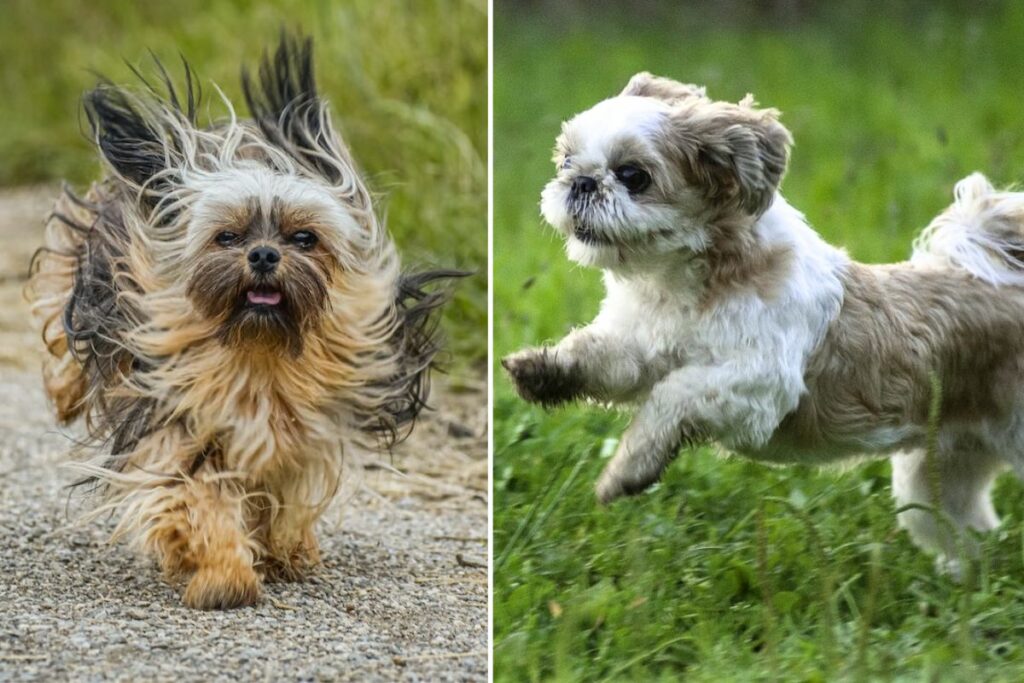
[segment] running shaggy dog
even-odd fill
[[[121,517],[115,536],[129,534],[158,559],[168,580],[186,584],[183,601],[194,608],[227,608],[257,602],[263,580],[298,580],[320,560],[314,525],[338,489],[344,459],[363,449],[385,450],[409,431],[426,398],[431,364],[438,347],[434,312],[446,297],[423,286],[461,273],[441,270],[403,276],[393,242],[375,214],[371,198],[314,85],[311,41],[283,37],[274,55],[265,54],[255,78],[243,69],[242,82],[252,120],[229,119],[202,128],[197,122],[199,91],[186,63],[184,92],[178,93],[161,66],[162,95],[144,79],[140,94],[105,82],[87,94],[83,105],[107,173],[82,199],[65,190],[46,226],[45,244],[35,258],[28,291],[48,354],[43,370],[45,387],[62,424],[84,417],[91,454],[77,464],[105,498],[97,511],[115,510]]]

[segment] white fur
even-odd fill
[[[711,208],[696,187],[659,187],[667,201],[632,196],[615,181],[613,150],[627,138],[631,149],[647,149],[654,182],[679,182],[680,174],[662,173],[670,156],[658,149],[671,106],[652,97],[619,97],[604,101],[562,127],[569,160],[542,192],[541,210],[546,220],[565,237],[568,256],[580,264],[603,268],[606,295],[596,319],[546,350],[526,349],[503,360],[525,397],[523,377],[548,373],[555,383],[581,381],[577,396],[639,407],[596,488],[602,502],[642,490],[657,478],[682,441],[707,437],[756,460],[824,463],[862,453],[900,454],[893,457],[893,491],[899,505],[929,503],[920,425],[868,427],[851,442],[824,449],[772,441],[781,423],[808,391],[804,381],[810,357],[822,348],[824,336],[844,303],[844,277],[851,263],[845,252],[824,242],[777,192],[771,206],[753,221],[751,245],[794,256],[783,282],[771,296],[738,288],[708,304],[706,298]],[[996,192],[980,173],[958,183],[955,203],[926,229],[915,243],[913,263],[924,268],[961,269],[993,285],[1024,285],[1024,265],[1014,256],[1023,240],[1005,239],[1024,225],[1024,193]],[[988,494],[993,480],[1006,462],[1023,462],[1024,425],[983,422],[966,431],[946,430],[940,447],[941,505],[955,528],[992,529],[998,522]],[[942,567],[957,572],[957,537],[945,532],[932,513],[911,510],[899,518],[920,545],[939,552]],[[600,183],[599,201],[582,216],[568,189],[577,175],[591,176]],[[583,241],[574,234],[581,219],[610,238],[608,245]],[[969,458],[948,456],[976,446],[979,441],[992,447]]]
[[[984,175],[976,172],[956,183],[955,202],[926,228],[915,242],[912,262],[928,266],[943,268],[963,268],[978,278],[995,285],[1024,285],[1024,264],[1011,253],[1014,245],[992,233],[993,227],[1009,222],[1019,227],[1024,221],[1024,192],[997,192]]]
[[[614,267],[629,259],[657,253],[704,250],[708,241],[701,216],[694,218],[690,210],[699,212],[701,205],[699,194],[694,188],[675,188],[681,196],[689,196],[688,201],[669,204],[659,202],[646,204],[635,202],[616,180],[608,161],[616,144],[628,140],[650,146],[652,156],[658,155],[650,137],[663,125],[671,110],[666,103],[647,97],[621,96],[606,100],[577,116],[564,125],[565,132],[586,131],[580,138],[584,147],[573,152],[570,161],[541,192],[541,211],[547,222],[566,237],[566,249],[569,259],[589,267]],[[570,183],[581,171],[595,178],[606,196],[604,202],[590,217],[594,226],[620,239],[617,245],[596,245],[583,242],[573,234],[574,220],[567,208]]]
[[[820,343],[828,324],[837,315],[842,298],[841,272],[849,261],[843,252],[822,241],[781,195],[754,226],[764,245],[790,245],[795,255],[794,267],[782,293],[767,301],[753,292],[729,298],[711,311],[700,310],[698,298],[701,292],[699,264],[685,252],[665,255],[653,269],[649,262],[643,270],[627,273],[608,271],[605,275],[607,294],[595,322],[569,336],[585,335],[602,341],[606,352],[600,355],[604,372],[618,379],[608,393],[611,400],[634,399],[646,405],[640,410],[657,423],[678,423],[684,414],[717,428],[716,434],[727,448],[755,450],[765,445],[783,417],[795,408],[804,390],[803,373],[807,358]]]
[[[212,236],[209,226],[221,224],[224,216],[236,209],[243,208],[253,199],[258,201],[264,214],[270,215],[272,203],[277,200],[291,209],[302,209],[317,217],[321,224],[330,226],[334,230],[318,232],[318,236],[343,267],[351,267],[349,260],[371,248],[370,239],[378,237],[366,230],[334,197],[327,185],[299,175],[274,172],[260,164],[252,163],[250,167],[241,163],[238,168],[206,173],[193,172],[184,175],[183,181],[196,196],[186,228],[186,237],[182,245],[186,258],[205,248]]]

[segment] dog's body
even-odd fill
[[[252,119],[198,128],[193,82],[186,66],[186,97],[182,103],[171,84],[162,98],[151,88],[140,96],[106,83],[86,95],[86,110],[109,174],[82,199],[65,191],[47,224],[45,244],[35,260],[29,292],[49,355],[43,369],[46,389],[63,424],[84,415],[95,458],[79,465],[107,497],[103,507],[121,513],[118,533],[133,533],[160,561],[168,579],[188,581],[183,600],[192,607],[230,607],[255,602],[263,579],[297,580],[320,559],[313,527],[338,488],[343,460],[364,449],[386,448],[403,434],[422,407],[436,344],[432,312],[445,298],[420,287],[451,272],[402,276],[393,242],[375,216],[370,197],[314,86],[310,43],[283,38],[275,55],[265,57],[256,81],[242,74]]]
[[[893,454],[895,495],[899,504],[932,502],[924,451],[936,377],[941,389],[937,463],[942,507],[957,525],[986,531],[999,523],[988,496],[992,481],[1007,464],[1024,471],[1024,263],[1017,259],[1024,247],[1024,194],[998,193],[978,174],[958,185],[956,203],[926,230],[910,262],[872,267],[852,262],[843,251],[826,244],[776,191],[785,166],[789,136],[771,111],[709,101],[700,89],[640,73],[621,96],[598,105],[565,125],[556,156],[561,171],[543,192],[542,209],[547,220],[566,235],[571,259],[604,268],[607,294],[598,317],[551,348],[521,351],[503,361],[523,397],[549,406],[577,398],[640,406],[597,486],[601,502],[642,491],[655,482],[683,444],[708,439],[756,460],[780,463],[826,463],[861,454]],[[908,510],[900,517],[915,539],[955,566],[956,542],[925,510]]]

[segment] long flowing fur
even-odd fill
[[[28,292],[48,352],[43,379],[59,419],[68,424],[84,414],[89,447],[79,469],[105,493],[102,509],[122,512],[118,533],[133,533],[160,558],[169,577],[193,577],[184,599],[193,606],[212,607],[249,603],[259,594],[254,568],[269,576],[297,577],[318,559],[312,526],[336,492],[344,459],[358,450],[388,448],[407,431],[426,402],[429,373],[439,345],[435,313],[447,296],[427,286],[463,273],[444,271],[402,275],[394,245],[375,214],[370,196],[314,85],[311,41],[284,37],[273,56],[264,55],[256,81],[243,71],[243,84],[253,120],[239,120],[227,100],[228,119],[200,129],[195,119],[200,97],[191,69],[185,65],[185,87],[180,95],[160,65],[163,93],[144,79],[141,93],[104,82],[85,96],[85,111],[108,174],[81,198],[65,189],[47,223],[44,247],[37,253]],[[281,268],[288,324],[275,327],[263,317],[242,328],[216,310],[218,286],[230,292],[232,270],[218,266],[232,255],[211,248],[213,233],[239,222],[255,221],[262,210],[317,229],[321,245],[314,254],[296,252]],[[251,194],[251,215],[237,200]],[[288,344],[274,345],[275,336],[288,336]]]

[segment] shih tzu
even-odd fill
[[[251,604],[260,597],[262,580],[297,580],[320,560],[314,525],[338,489],[343,460],[362,449],[385,449],[406,434],[425,403],[432,360],[438,347],[435,313],[445,293],[423,289],[432,282],[463,274],[448,270],[403,275],[393,242],[376,215],[371,197],[315,86],[310,40],[283,36],[274,54],[265,53],[256,77],[243,70],[242,82],[251,120],[231,116],[207,126],[198,125],[199,91],[187,63],[184,90],[177,91],[161,66],[162,93],[146,79],[138,92],[103,82],[85,96],[84,107],[107,175],[81,198],[65,190],[47,223],[44,246],[36,255],[28,291],[46,348],[44,385],[62,424],[83,416],[93,457],[78,465],[105,497],[100,509],[120,512],[116,535],[130,533],[157,558],[169,580],[187,582],[182,600],[193,608],[223,608]]]
[[[864,266],[823,241],[777,191],[786,167],[791,137],[773,109],[758,109],[749,96],[738,104],[714,101],[699,87],[641,73],[633,77],[623,92],[565,122],[555,150],[556,175],[542,191],[542,216],[563,236],[570,260],[603,269],[606,295],[596,319],[550,347],[522,350],[502,360],[522,399],[550,406],[580,398],[638,407],[596,489],[603,504],[651,487],[683,445],[710,440],[746,457],[774,463],[827,463],[863,453],[892,456],[894,494],[899,505],[936,503],[953,524],[943,524],[927,509],[909,507],[899,518],[919,545],[938,553],[940,566],[955,570],[959,545],[952,527],[988,530],[999,524],[989,496],[993,480],[1007,465],[1024,470],[1024,193],[997,192],[980,173],[958,183],[954,202],[917,239],[910,262]],[[934,377],[941,389],[936,458],[925,456]],[[939,483],[936,501],[929,472]]]

